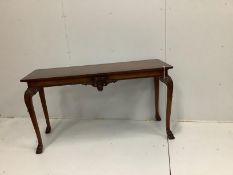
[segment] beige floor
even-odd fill
[[[170,142],[169,147],[170,145],[171,168],[174,175],[224,175],[233,175],[233,123],[206,123],[187,122],[183,123],[179,123],[177,128],[176,139],[174,142]]]
[[[171,175],[205,175],[210,174],[233,175],[233,123],[187,123],[179,122],[174,125],[175,140],[168,143],[165,136],[164,129],[164,123],[160,122],[148,121],[112,120],[93,120],[55,119],[51,120],[54,131],[49,135],[42,134],[45,148],[43,154],[39,155],[35,154],[36,141],[34,132],[31,123],[29,119],[20,118],[14,119],[0,118],[0,175],[63,175],[72,175],[74,174],[87,175],[168,175],[171,167]],[[40,122],[41,130],[45,128],[45,122],[41,118]],[[169,166],[169,155],[168,150],[169,150],[171,163]]]

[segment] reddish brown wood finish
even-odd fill
[[[34,109],[32,98],[38,91],[38,89],[36,88],[28,88],[25,92],[24,97],[25,103],[27,107],[34,129],[35,130],[38,141],[38,144],[36,152],[38,154],[42,153],[43,149],[43,145],[41,136],[38,124],[36,117],[36,115]]]
[[[151,60],[133,61],[127,62],[113,63],[103,64],[93,65],[79,66],[67,67],[59,68],[43,69],[39,69],[34,71],[22,79],[21,82],[26,82],[46,80],[53,80],[70,79],[77,78],[94,76],[98,75],[102,76],[106,75],[111,76],[115,75],[119,76],[120,74],[135,73],[141,73],[146,71],[148,72],[156,70],[163,70],[164,68],[168,69],[172,68],[172,66],[163,62],[162,61],[157,59],[156,59]]]
[[[155,94],[155,119],[159,121],[161,120],[159,113],[159,80],[167,85],[167,98],[166,121],[166,127],[167,135],[169,139],[175,139],[170,129],[170,120],[172,100],[173,88],[173,83],[171,78],[168,74],[168,70],[174,67],[157,59],[152,60],[135,61],[115,63],[81,66],[69,67],[46,69],[42,69],[36,70],[31,73],[22,79],[21,82],[25,82],[28,84],[28,88],[25,93],[25,103],[28,109],[36,134],[38,142],[38,146],[36,152],[37,154],[42,153],[43,149],[43,145],[33,105],[32,97],[39,91],[41,101],[45,117],[47,126],[46,133],[50,133],[51,129],[44,91],[44,87],[59,86],[76,84],[91,85],[96,88],[100,91],[102,91],[104,86],[106,86],[110,83],[114,83],[117,81],[122,80],[153,77],[154,78]]]

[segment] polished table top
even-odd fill
[[[126,62],[110,63],[104,64],[90,65],[80,66],[64,67],[58,68],[42,69],[38,69],[29,74],[20,81],[22,82],[26,82],[35,81],[46,80],[63,78],[76,77],[81,77],[95,75],[101,75],[108,74],[121,73],[134,72],[136,73],[141,71],[154,70],[165,69],[167,70],[173,68],[172,66],[158,59],[151,59],[149,60],[132,61]]]

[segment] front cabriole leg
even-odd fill
[[[171,109],[172,103],[173,87],[173,82],[170,76],[168,75],[164,76],[166,77],[160,77],[160,81],[166,84],[167,88],[167,99],[166,116],[166,130],[168,139],[175,139],[175,138],[171,130],[170,129],[170,123]]]
[[[38,154],[42,153],[43,149],[43,145],[41,136],[38,124],[35,113],[33,103],[32,97],[37,93],[39,89],[35,88],[28,88],[25,92],[24,97],[25,103],[27,107],[28,111],[30,115],[31,120],[36,134],[38,142],[38,145],[36,150],[36,154]]]

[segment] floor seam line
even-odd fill
[[[168,137],[167,139],[168,149],[168,153],[169,167],[169,171],[170,175],[172,175],[171,166],[170,152],[170,147]]]

